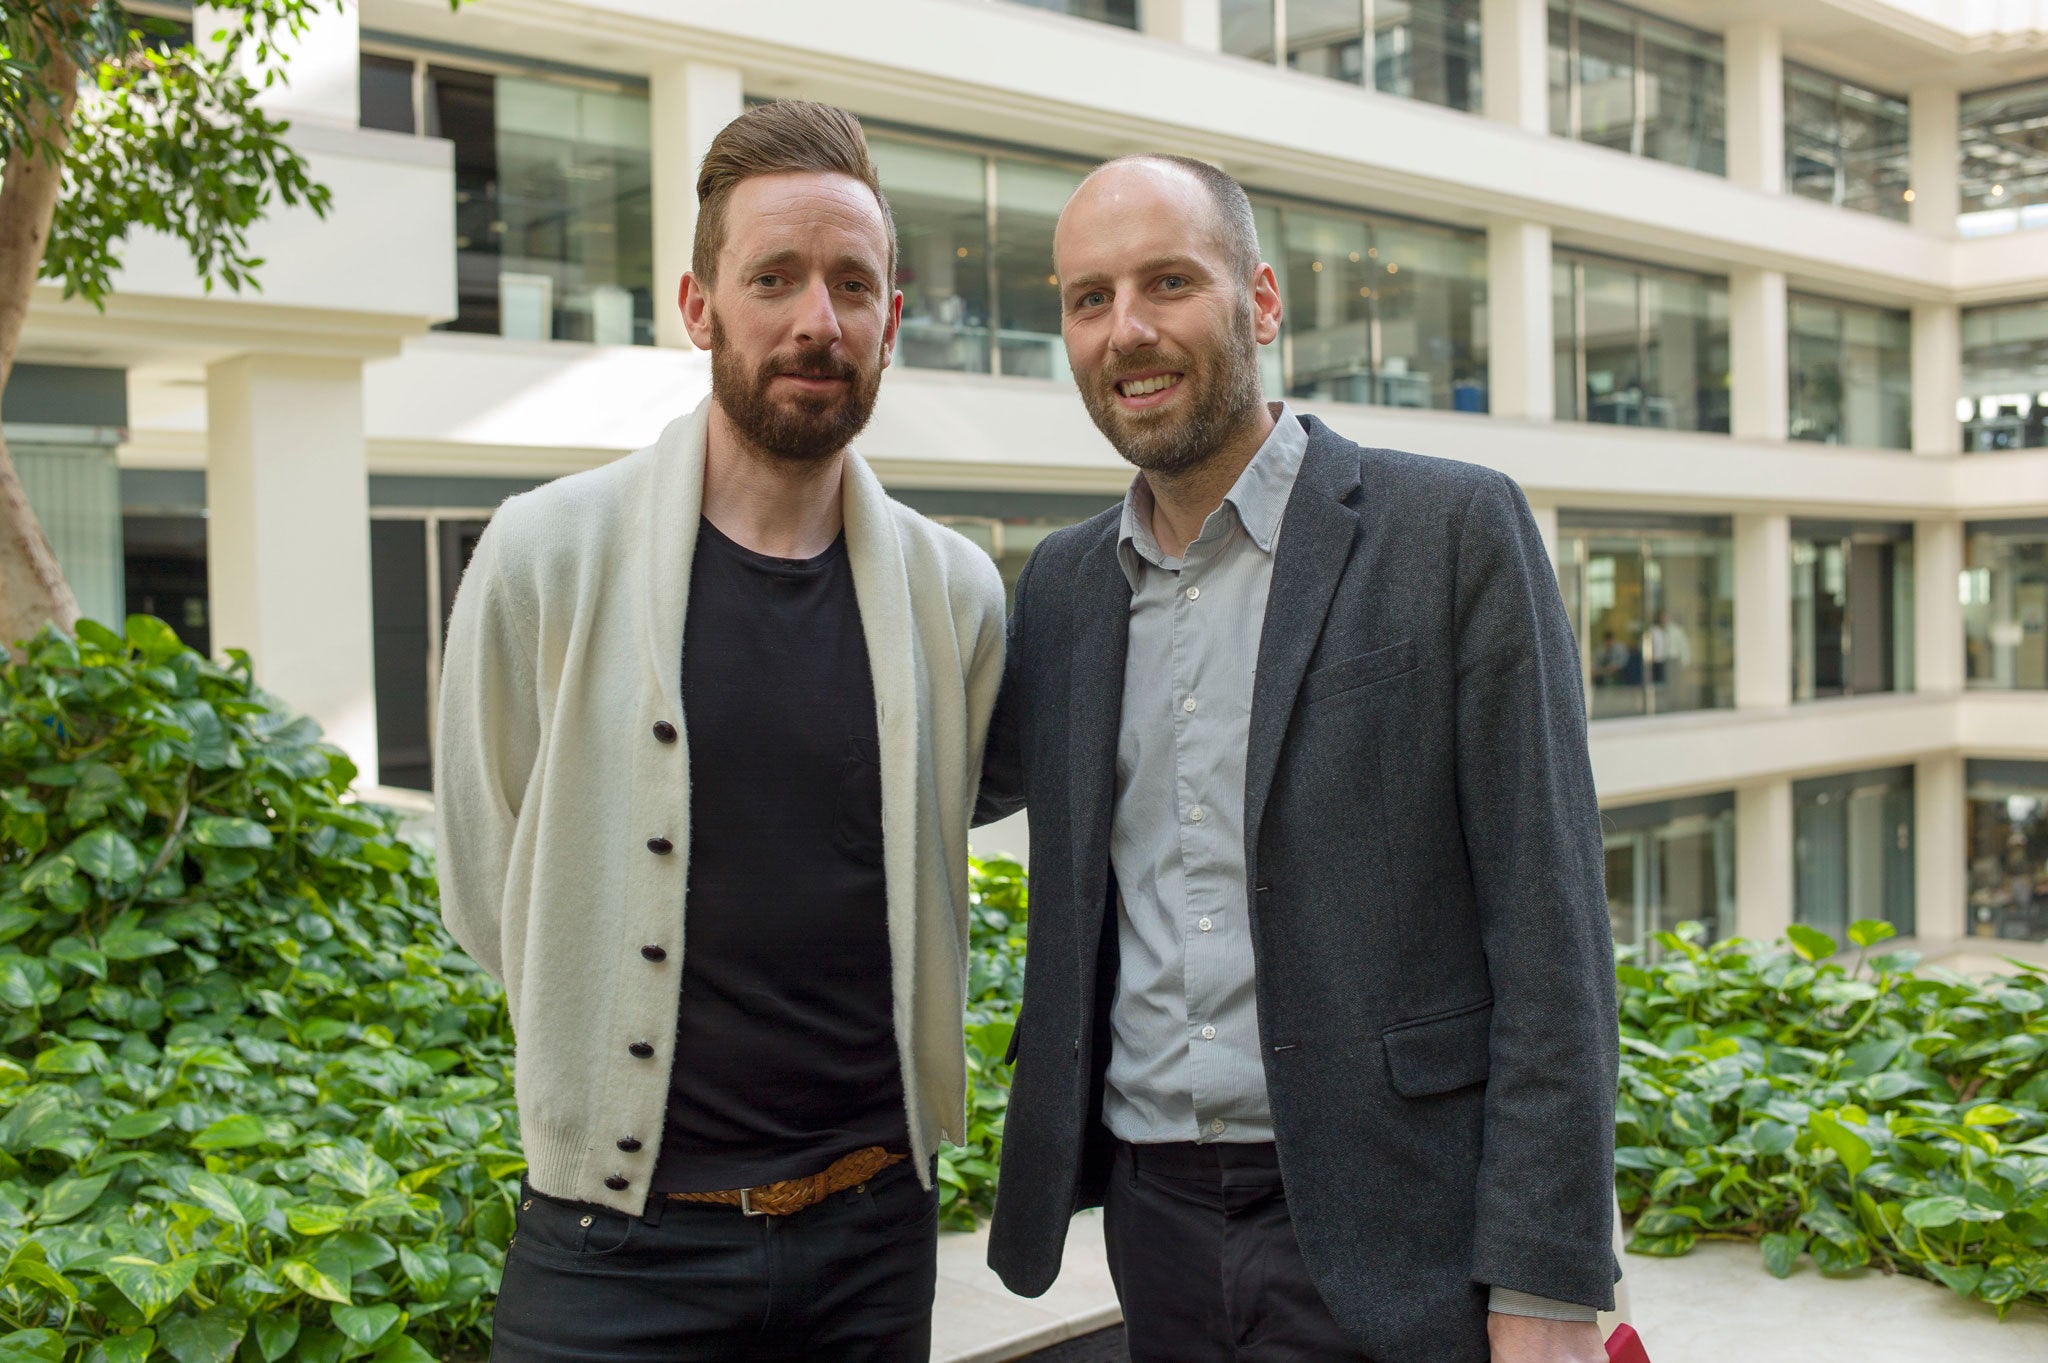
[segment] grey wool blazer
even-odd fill
[[[1479,466],[1354,445],[1307,416],[1308,452],[1283,520],[1258,656],[1247,760],[1245,852],[1264,1066],[1284,1183],[1305,1261],[1332,1313],[1375,1363],[1479,1363],[1487,1358],[1487,1286],[1611,1309],[1618,1268],[1611,1247],[1613,1120],[1619,1044],[1603,857],[1576,648],[1539,530],[1515,482]],[[1033,855],[1027,976],[988,1261],[1013,1291],[1037,1296],[1057,1277],[1070,1214],[1100,1203],[1113,1146],[1100,1114],[1118,961],[1109,847],[1130,593],[1116,555],[1116,508],[1043,541],[1016,587],[1004,684],[987,751],[979,819],[1028,806]]]

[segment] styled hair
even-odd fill
[[[889,238],[885,291],[894,285],[896,246],[893,218],[859,121],[845,110],[819,102],[792,100],[759,105],[720,129],[705,154],[697,178],[698,213],[693,243],[692,272],[707,285],[714,283],[717,261],[726,239],[726,209],[732,193],[744,181],[761,176],[789,173],[841,174],[861,182],[874,194]]]
[[[1207,193],[1212,202],[1218,239],[1225,249],[1233,272],[1242,280],[1249,281],[1262,260],[1254,214],[1247,194],[1235,179],[1211,163],[1196,158],[1170,153],[1145,152],[1119,157],[1100,164],[1092,174],[1119,165],[1142,162],[1171,166],[1191,176]]]

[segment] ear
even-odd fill
[[[1261,261],[1252,280],[1252,296],[1256,339],[1259,345],[1271,344],[1279,336],[1283,307],[1275,273],[1270,264]]]
[[[895,342],[899,333],[904,296],[901,290],[893,292],[889,303],[881,349],[881,366],[886,369],[892,361]]]
[[[681,281],[678,301],[688,335],[696,348],[708,351],[711,347],[710,299],[707,287],[691,272],[686,272]]]

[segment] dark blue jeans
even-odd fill
[[[736,1208],[651,1199],[647,1217],[632,1217],[601,1207],[551,1198],[524,1187],[495,1312],[492,1363],[688,1363],[695,1360],[844,1360],[848,1363],[928,1363],[936,1269],[937,1195],[923,1189],[907,1161],[883,1171],[860,1189],[843,1192],[790,1217],[744,1217]]]

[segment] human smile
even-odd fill
[[[1121,404],[1126,410],[1138,410],[1162,404],[1177,387],[1184,376],[1179,372],[1163,372],[1120,379],[1114,384]]]

